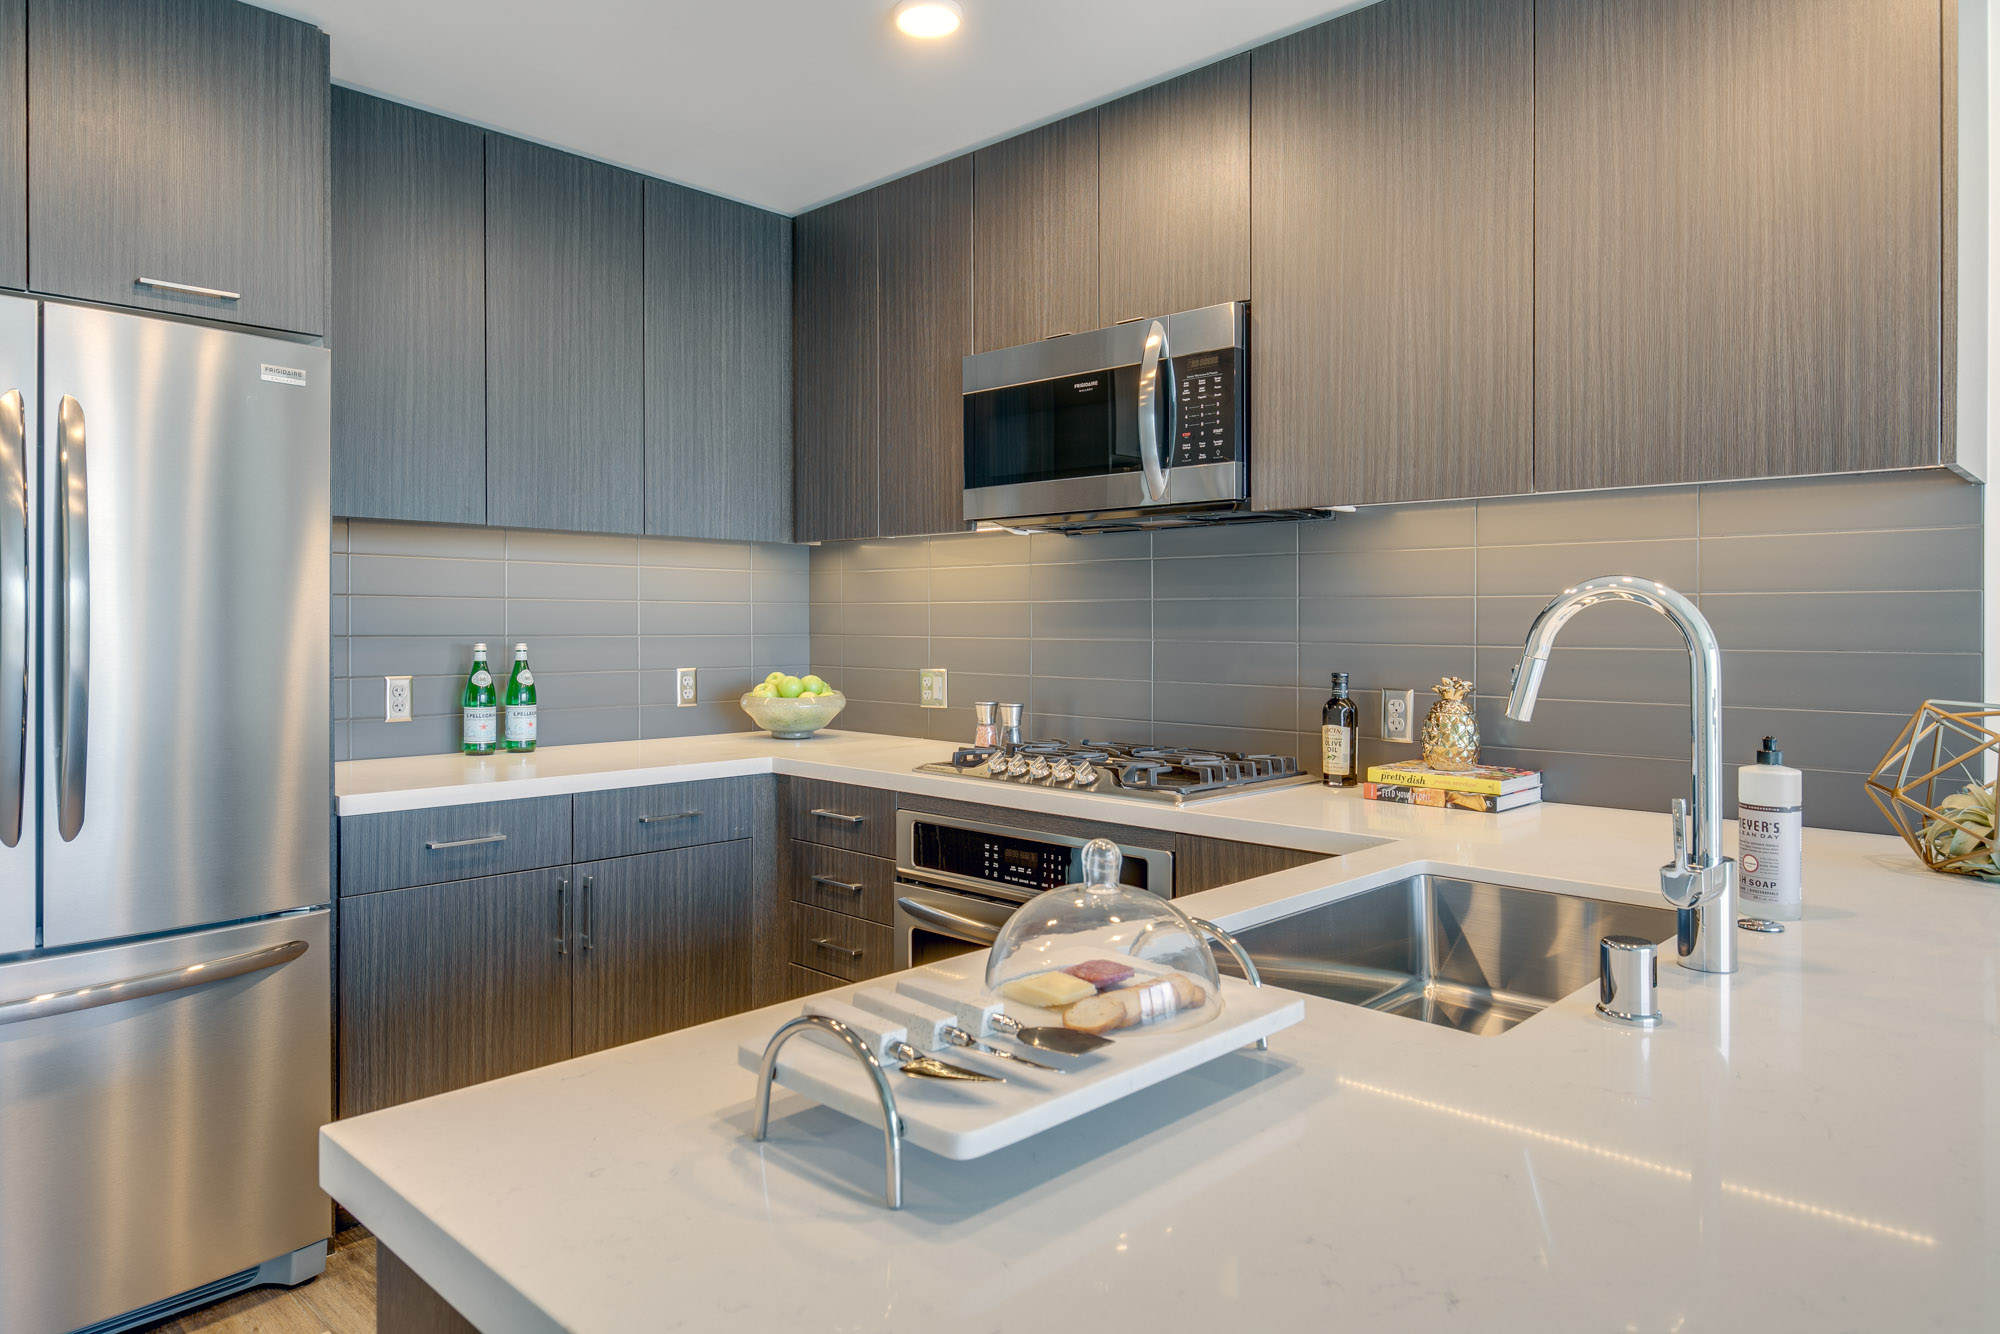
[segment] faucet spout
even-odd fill
[[[1551,649],[1563,625],[1587,608],[1606,602],[1632,602],[1664,616],[1680,631],[1689,653],[1691,698],[1691,760],[1689,798],[1676,800],[1675,859],[1661,869],[1662,894],[1679,910],[1679,954],[1682,965],[1698,971],[1729,973],[1736,970],[1734,928],[1735,864],[1722,855],[1721,822],[1722,802],[1720,649],[1711,627],[1694,603],[1665,584],[1632,576],[1601,576],[1583,581],[1557,595],[1537,616],[1529,629],[1508,701],[1507,716],[1522,722],[1531,719]]]

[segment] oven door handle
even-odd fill
[[[1137,419],[1141,462],[1147,501],[1158,502],[1167,498],[1168,476],[1176,440],[1178,413],[1174,370],[1165,323],[1155,320],[1151,324],[1145,341],[1139,376]]]
[[[990,945],[997,940],[1000,928],[945,910],[913,898],[902,897],[897,900],[897,907],[915,920],[927,926],[950,932],[975,943]]]

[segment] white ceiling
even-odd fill
[[[962,0],[966,22],[953,38],[921,43],[898,33],[891,22],[893,0],[412,0],[257,0],[265,7],[314,22],[331,34],[334,81],[785,213],[794,213],[1291,31],[1369,0]]]

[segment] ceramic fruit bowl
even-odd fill
[[[779,739],[804,739],[831,722],[844,708],[846,701],[842,693],[836,691],[828,694],[806,695],[790,698],[776,696],[766,697],[744,694],[741,698],[741,706],[757,725]]]

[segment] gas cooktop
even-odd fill
[[[1046,740],[1020,743],[1010,748],[975,746],[960,747],[949,760],[918,765],[918,771],[1007,784],[1087,792],[1179,804],[1314,781],[1292,756],[1114,742]]]

